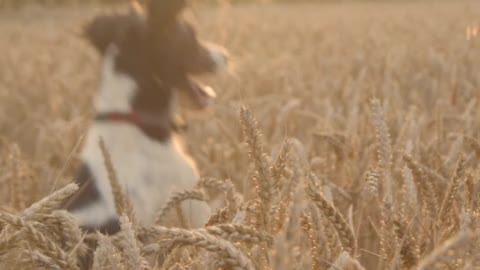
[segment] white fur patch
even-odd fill
[[[174,192],[193,189],[198,180],[199,176],[194,162],[184,151],[177,138],[173,137],[165,142],[158,142],[151,139],[136,127],[128,123],[118,122],[101,122],[93,123],[88,132],[81,156],[82,161],[88,165],[95,180],[95,184],[101,195],[101,201],[95,203],[72,212],[83,225],[99,226],[111,218],[117,217],[114,202],[103,157],[99,145],[99,139],[103,139],[111,157],[119,181],[125,192],[129,195],[140,223],[148,226],[154,222],[159,211]],[[114,69],[115,55],[114,51],[106,56],[103,68],[103,80],[100,86],[100,90],[96,98],[95,105],[97,112],[106,112],[110,111],[123,112],[131,112],[130,101],[135,92],[136,86],[134,81],[126,75],[118,73]],[[210,215],[210,209],[206,203],[200,202],[190,202],[182,205],[186,220],[192,227],[199,227],[204,226]]]
[[[104,140],[110,155],[120,183],[132,201],[139,221],[146,226],[153,223],[159,211],[174,192],[193,189],[199,177],[194,163],[183,151],[179,143],[175,137],[164,143],[158,143],[145,136],[142,131],[126,123],[96,123],[90,129],[81,158],[89,167],[97,182],[95,183],[104,200],[102,206],[92,205],[88,208],[74,212],[83,224],[93,224],[98,225],[102,218],[106,220],[116,216],[114,201],[103,159],[98,143],[100,136]],[[183,209],[189,224],[196,227],[203,226],[210,215],[208,205],[196,202]]]
[[[132,78],[125,74],[120,73],[115,70],[115,59],[118,53],[118,50],[115,45],[111,45],[106,51],[101,76],[102,79],[99,86],[99,91],[95,100],[95,108],[98,113],[115,111],[116,112],[131,112],[131,107],[130,102],[135,94],[137,86],[135,82]]]

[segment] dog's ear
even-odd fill
[[[148,7],[148,20],[150,24],[154,29],[168,25],[170,22],[174,21],[181,12],[186,6],[186,0],[150,0]]]
[[[111,16],[98,16],[90,22],[84,26],[84,35],[97,50],[102,54],[104,53],[109,45],[115,42],[116,37],[118,34],[118,27],[115,17]]]
[[[116,43],[116,45],[124,41],[126,36],[133,38],[140,38],[143,32],[144,18],[139,13],[132,13],[125,15],[109,15],[99,16],[94,19],[84,27],[84,35],[102,55],[110,45]]]

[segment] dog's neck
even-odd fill
[[[173,119],[174,101],[175,97],[171,97],[168,103],[168,107],[162,112],[150,113],[146,111],[135,111],[132,106],[132,99],[135,97],[136,91],[139,91],[139,86],[132,77],[115,69],[116,54],[113,50],[105,55],[104,61],[102,69],[99,90],[95,98],[94,104],[96,113],[95,122],[100,124],[119,123],[126,123],[137,127],[143,131],[147,136],[157,141],[167,141],[175,130],[176,132],[179,128]]]
[[[103,64],[101,72],[99,88],[94,103],[96,113],[107,113],[112,112],[125,113],[129,113],[133,112],[131,104],[131,100],[134,98],[136,91],[138,91],[136,82],[131,77],[116,70],[116,53],[112,51],[113,52],[107,52],[103,60]]]

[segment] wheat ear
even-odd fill
[[[335,228],[339,236],[341,242],[343,246],[347,251],[353,255],[357,254],[356,253],[356,240],[353,231],[346,221],[342,214],[331,204],[328,201],[321,193],[317,191],[314,183],[316,178],[311,172],[309,176],[310,180],[306,188],[306,192],[311,200],[332,224]]]
[[[312,261],[312,265],[311,269],[316,270],[320,270],[322,265],[321,262],[321,257],[319,248],[320,246],[318,234],[318,230],[317,225],[313,223],[311,215],[304,212],[301,216],[301,226],[308,239],[310,243],[310,252]]]
[[[393,200],[392,190],[391,168],[392,164],[392,145],[390,135],[386,121],[384,111],[380,102],[378,99],[372,99],[370,103],[371,117],[377,141],[378,141],[378,162],[381,169],[383,180],[384,194],[385,200],[389,203]]]
[[[47,214],[52,212],[55,210],[62,209],[66,199],[73,195],[78,189],[78,184],[72,183],[66,186],[35,203],[22,212],[22,217],[28,218],[36,214]]]
[[[49,258],[48,261],[53,263],[62,269],[70,269],[74,270],[79,269],[75,263],[73,258],[67,254],[55,243],[49,239],[42,233],[38,230],[31,224],[23,219],[23,218],[12,215],[1,213],[0,216],[0,220],[4,221],[14,228],[21,230],[25,233],[26,240],[31,244],[36,246],[41,252],[41,253]],[[28,250],[27,253],[31,254]],[[41,256],[37,258],[42,258]]]
[[[98,245],[94,253],[94,256],[92,270],[112,270],[123,269],[125,268],[122,262],[122,258],[121,254],[118,250],[113,244],[111,239],[109,237],[99,234],[98,235]]]
[[[137,224],[136,218],[132,202],[131,202],[129,197],[126,195],[122,189],[112,162],[111,155],[110,155],[103,139],[99,139],[99,146],[101,150],[104,159],[104,163],[108,173],[108,177],[114,198],[115,207],[118,215],[126,214],[129,218],[129,219],[135,227]]]
[[[446,241],[441,245],[434,249],[431,253],[426,256],[420,261],[415,269],[418,270],[426,270],[443,269],[445,268],[438,266],[447,263],[452,260],[464,251],[465,247],[468,247],[472,241],[478,241],[478,236],[468,232],[461,232],[461,233]]]
[[[224,263],[232,269],[239,270],[255,270],[254,266],[251,260],[239,250],[231,243],[227,241],[209,234],[202,230],[188,230],[176,228],[168,228],[157,226],[151,229],[153,233],[160,235],[164,238],[167,237],[172,239],[172,246],[194,246],[203,248],[209,251],[222,254]]]
[[[205,229],[208,233],[232,242],[255,243],[266,242],[270,247],[273,243],[273,237],[269,234],[258,231],[255,228],[240,224],[218,224],[220,225],[206,227]]]
[[[456,168],[454,174],[453,174],[451,179],[450,184],[446,193],[440,209],[439,214],[440,220],[444,220],[448,214],[454,202],[457,191],[461,183],[462,178],[464,174],[465,165],[465,161],[463,158],[459,158],[457,162]]]
[[[271,173],[270,166],[264,151],[262,135],[259,130],[257,121],[249,109],[245,108],[242,108],[240,113],[244,136],[249,148],[249,153],[254,163],[256,171],[256,175],[253,179],[256,190],[257,196],[261,203],[261,209],[259,209],[258,219],[262,221],[262,225],[268,228],[269,220],[268,215],[263,215],[267,209],[269,209],[272,197],[271,190]]]
[[[122,250],[125,264],[126,264],[127,268],[132,270],[137,269],[149,269],[148,265],[141,255],[140,249],[138,243],[135,232],[133,229],[132,225],[126,215],[122,215],[120,218],[121,230],[121,238],[119,244]]]

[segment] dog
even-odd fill
[[[180,136],[175,129],[175,114],[180,99],[188,101],[190,109],[205,110],[213,101],[215,93],[210,87],[204,86],[190,76],[205,73],[216,73],[227,68],[229,56],[222,47],[202,42],[197,38],[194,27],[181,16],[186,6],[185,0],[150,0],[143,10],[137,5],[129,13],[97,16],[85,28],[85,35],[101,56],[103,61],[101,69],[99,87],[94,103],[96,115],[88,130],[80,156],[81,166],[76,181],[80,186],[79,190],[67,204],[67,210],[77,218],[82,228],[87,231],[99,231],[105,234],[114,234],[119,231],[120,226],[104,160],[98,141],[103,140],[109,153],[121,187],[130,199],[139,223],[146,226],[154,224],[158,212],[174,192],[193,189],[200,178],[194,162],[183,148]],[[190,201],[182,203],[183,218],[190,227],[203,227],[210,217],[210,208],[206,202]]]

